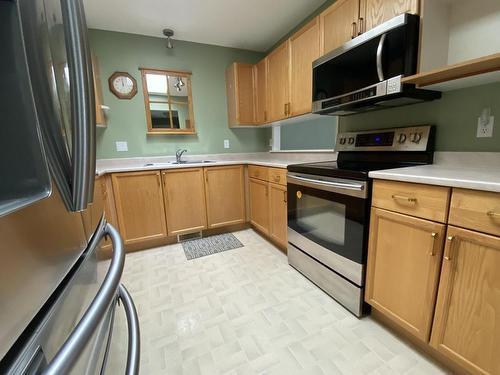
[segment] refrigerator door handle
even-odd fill
[[[126,288],[122,283],[119,287],[119,298],[123,303],[124,309],[126,314],[128,329],[128,349],[126,369],[125,374],[128,375],[139,375],[140,349],[140,334],[138,316],[133,300]]]
[[[95,331],[101,322],[109,307],[116,298],[124,266],[125,256],[122,240],[117,230],[110,224],[102,219],[99,228],[92,241],[90,246],[96,246],[105,235],[110,235],[113,247],[113,252],[111,262],[108,271],[100,288],[84,315],[73,331],[48,365],[43,371],[42,375],[56,375],[69,373],[72,368]]]
[[[61,0],[61,6],[65,35],[71,92],[71,121],[73,125],[72,140],[73,149],[72,156],[72,204],[75,211],[84,210],[93,199],[93,195],[95,171],[95,103],[92,68],[84,11],[82,1]]]

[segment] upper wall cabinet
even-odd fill
[[[290,115],[290,41],[288,40],[273,51],[267,56],[268,62],[267,76],[268,92],[268,103],[269,119],[271,122],[283,119]]]
[[[261,124],[268,122],[267,105],[267,57],[258,63],[253,66],[254,90],[255,118],[255,124]]]
[[[312,64],[320,55],[320,37],[319,18],[316,17],[290,38],[291,74],[291,89],[290,93],[291,111],[290,116],[296,116],[311,112],[312,108]]]
[[[148,134],[195,134],[195,130],[191,86],[191,73],[182,71],[165,70],[141,68],[142,81]]]
[[[365,9],[361,9],[360,24],[358,27],[361,33],[367,31],[380,24],[402,13],[406,13],[419,14],[419,0],[361,0],[361,7]],[[362,16],[364,12],[365,17]]]
[[[228,112],[228,123],[229,127],[235,127],[249,125],[254,125],[254,88],[253,65],[249,64],[244,64],[235,62],[226,69],[226,88]]]
[[[92,53],[92,60],[93,78],[95,101],[96,123],[97,127],[107,127],[107,122],[104,111],[104,108],[106,108],[103,103],[103,98],[99,67],[97,57]]]
[[[349,40],[355,37],[358,33],[357,28],[360,16],[360,0],[338,0],[331,6],[321,13],[320,17],[321,31],[321,53],[324,54],[336,49]]]

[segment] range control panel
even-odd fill
[[[427,151],[431,137],[432,126],[417,126],[413,127],[396,128],[368,131],[348,132],[339,133],[337,136],[335,151]]]

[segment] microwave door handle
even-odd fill
[[[122,301],[126,316],[128,329],[128,350],[126,366],[125,375],[139,375],[140,349],[140,336],[139,323],[137,311],[132,298],[122,283],[118,288],[119,299]]]
[[[72,158],[72,202],[73,210],[78,211],[84,210],[92,200],[93,194],[95,170],[95,101],[92,74],[92,70],[85,18],[82,1],[61,0],[61,8],[62,12],[70,80],[71,94],[71,119],[73,126],[72,143],[73,147]]]
[[[387,34],[382,34],[382,35],[379,41],[376,53],[376,64],[378,77],[380,82],[384,81],[383,60],[383,51],[386,39]]]
[[[338,188],[342,189],[355,190],[361,191],[364,189],[364,185],[360,184],[352,184],[348,183],[338,182],[325,181],[307,178],[303,177],[295,176],[288,175],[288,179],[292,181],[295,180],[302,181],[319,186],[326,186]]]

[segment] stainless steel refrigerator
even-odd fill
[[[102,218],[86,226],[86,217],[92,204],[95,172],[95,118],[92,73],[83,4],[80,0],[0,0],[0,374],[117,374],[117,370],[109,368],[111,348],[114,316],[120,311],[126,315],[128,326],[128,352],[123,354],[123,363],[126,374],[137,374],[139,370],[140,341],[137,313],[130,295],[120,282],[125,259],[122,241],[118,232]],[[112,260],[99,263],[99,251],[105,236],[110,236],[113,245]]]

